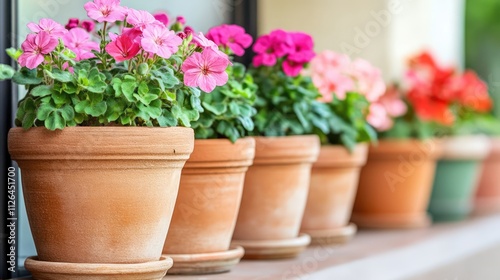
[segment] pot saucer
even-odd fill
[[[167,257],[161,257],[159,261],[129,264],[108,264],[86,263],[72,263],[52,262],[40,261],[35,257],[28,257],[25,262],[26,269],[32,274],[33,279],[40,280],[62,279],[67,280],[160,280],[165,276],[168,269],[172,267],[173,263],[172,259]]]
[[[348,225],[340,228],[327,229],[321,230],[303,230],[303,232],[311,236],[311,245],[322,245],[341,244],[345,244],[353,238],[357,231],[357,226],[352,223]]]
[[[311,241],[311,237],[307,234],[300,234],[298,237],[290,239],[276,240],[233,240],[231,244],[237,246],[242,246],[245,250],[244,259],[279,259],[294,258],[307,248]]]
[[[377,214],[361,214],[353,213],[350,221],[354,223],[360,228],[387,229],[403,229],[424,228],[428,227],[432,224],[432,220],[426,213],[412,214]]]
[[[474,204],[474,212],[472,212],[476,215],[487,215],[496,213],[500,213],[500,198],[477,198],[476,196]]]
[[[239,246],[231,246],[230,250],[223,252],[192,254],[165,254],[164,257],[169,257],[173,259],[174,263],[173,267],[168,272],[168,274],[181,274],[185,275],[208,274],[221,273],[230,271],[232,267],[239,263],[244,254],[244,249]]]

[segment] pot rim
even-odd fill
[[[404,139],[399,139],[392,138],[388,139],[381,139],[375,144],[370,145],[369,150],[369,159],[396,159],[402,156],[413,154],[417,152],[421,155],[423,155],[427,158],[432,160],[440,157],[442,153],[442,140],[437,138],[421,139],[410,138]]]
[[[341,145],[322,145],[320,149],[318,160],[314,163],[313,168],[324,168],[347,167],[360,167],[366,164],[368,153],[369,143],[358,143],[351,153],[345,146]]]
[[[248,137],[238,139],[234,144],[228,139],[196,139],[194,142],[194,150],[190,157],[190,159],[186,162],[185,169],[212,168],[223,167],[247,167],[252,165],[255,154],[255,139]]]
[[[194,142],[194,133],[191,128],[179,127],[156,127],[152,128],[146,127],[68,127],[63,130],[51,131],[43,127],[38,127],[27,130],[20,128],[11,128],[8,135],[8,148],[13,159],[17,161],[28,160],[66,160],[70,159],[87,160],[114,159],[177,159],[187,159],[193,150]]]
[[[318,157],[320,149],[320,141],[318,135],[296,135],[292,136],[271,137],[259,136],[253,137],[256,142],[254,165],[292,164],[303,163],[312,163],[316,161]]]
[[[486,158],[490,153],[492,148],[492,144],[489,137],[482,135],[468,135],[464,136],[458,136],[448,137],[442,138],[443,148],[443,152],[440,160],[482,160]]]

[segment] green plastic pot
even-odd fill
[[[473,204],[474,198],[482,168],[482,164],[491,149],[491,144],[488,138],[481,136],[468,136],[466,137],[458,137],[448,138],[443,140],[443,153],[441,158],[438,162],[433,187],[431,198],[428,210],[434,221],[457,221],[465,219],[469,216],[473,209]]]

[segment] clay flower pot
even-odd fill
[[[367,164],[362,168],[358,190],[353,209],[352,221],[361,227],[376,228],[406,228],[425,227],[431,224],[426,212],[431,192],[432,182],[435,172],[436,161],[441,151],[440,142],[436,140],[423,141],[415,140],[388,140],[382,140],[376,145],[370,147]]]
[[[174,259],[174,267],[168,272],[174,274],[197,274],[221,272],[228,271],[233,265],[237,264],[243,255],[242,247],[229,248],[235,226],[243,191],[243,185],[246,171],[252,163],[255,152],[255,140],[251,138],[243,138],[233,144],[226,139],[195,140],[195,146],[194,151],[183,169],[178,196],[170,228],[162,253]]]
[[[192,151],[194,139],[192,129],[184,128],[97,127],[70,127],[60,131],[51,132],[43,128],[33,128],[26,131],[20,128],[10,129],[8,142],[11,156],[19,165],[22,171],[23,190],[27,213],[38,256],[26,262],[26,268],[38,279],[114,279],[121,276],[125,279],[161,279],[173,262],[169,259],[160,259],[163,244],[168,230],[176,199],[182,167]],[[61,278],[57,275],[71,270],[72,276],[67,275]],[[89,274],[89,270],[99,270],[98,274]],[[131,272],[135,267],[141,272]],[[134,274],[128,276],[127,271]]]
[[[443,140],[443,154],[438,163],[434,183],[431,199],[429,206],[429,211],[435,221],[450,221],[463,220],[470,214],[473,209],[473,202],[481,174],[483,161],[489,154],[491,150],[491,143],[488,137],[482,136],[465,136],[448,138]]]
[[[311,175],[310,187],[307,204],[302,222],[301,231],[310,235],[312,239],[312,244],[320,244],[343,243],[349,240],[356,232],[356,226],[349,223],[358,184],[361,167],[366,163],[368,148],[368,144],[358,144],[351,154],[345,147],[338,145],[322,146],[320,152],[317,162],[313,164]]]
[[[263,259],[270,258],[282,258],[293,257],[300,253],[310,242],[309,236],[305,235],[299,236],[300,227],[307,199],[312,163],[316,161],[319,151],[320,145],[318,136],[308,136],[268,137],[255,137],[256,143],[256,151],[254,163],[248,170],[246,177],[241,205],[233,238],[233,244],[245,247],[245,258]]]
[[[480,181],[475,200],[475,212],[485,214],[489,213],[500,212],[500,182],[499,178],[500,170],[500,138],[491,139],[492,148],[491,152],[484,162],[482,175],[480,177]]]

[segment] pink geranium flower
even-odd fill
[[[227,83],[228,77],[226,70],[230,63],[230,61],[227,56],[222,56],[214,51],[210,48],[207,48],[201,53],[194,52],[182,65],[182,70],[184,73],[184,83],[188,86],[196,87],[197,86],[203,91],[208,93],[214,90],[215,86],[221,86]]]
[[[322,96],[321,100],[325,102],[331,102],[334,96],[341,100],[345,99],[346,93],[354,89],[354,83],[352,79],[349,75],[351,61],[347,55],[339,54],[332,51],[324,51],[316,56],[311,63],[311,74],[313,82],[318,89]]]
[[[23,52],[18,60],[19,64],[23,67],[26,67],[30,69],[34,69],[44,61],[44,55],[48,54],[54,50],[58,44],[58,40],[45,31],[41,31],[37,34],[28,34],[25,41],[21,45]]]
[[[126,15],[127,11],[125,8],[120,6],[120,0],[95,0],[92,2],[87,2],[84,7],[87,12],[87,14],[90,18],[95,20],[99,22],[108,22],[113,23],[117,21],[123,21]]]
[[[380,69],[375,67],[367,61],[362,59],[358,59],[352,62],[351,74],[355,81],[356,85],[356,91],[362,94],[366,97],[368,101],[373,102],[377,100],[384,94],[386,90],[386,86],[381,73]]]
[[[140,45],[132,38],[126,34],[122,34],[113,41],[106,46],[106,51],[118,62],[129,60],[136,56],[140,50]]]
[[[389,129],[393,126],[393,121],[391,117],[390,117],[385,109],[382,104],[376,103],[372,103],[369,108],[369,112],[367,118],[367,122],[377,130],[380,131],[385,131]]]
[[[228,47],[235,55],[240,56],[244,55],[246,49],[252,44],[253,40],[251,36],[245,32],[244,28],[240,26],[236,25],[223,25],[210,29],[206,37],[215,42],[219,46]]]
[[[167,28],[163,26],[154,25],[150,25],[144,29],[143,33],[143,37],[141,40],[141,44],[144,50],[151,53],[155,54],[166,59],[170,58],[172,55],[178,51],[178,47],[182,44],[182,39],[176,35],[174,31],[172,31]]]
[[[141,30],[143,30],[148,26],[156,22],[158,22],[153,15],[146,11],[141,10],[129,9],[127,20],[128,23]]]
[[[165,13],[157,13],[153,15],[156,20],[157,20],[166,26],[168,26],[169,22],[169,18],[167,14]]]
[[[67,31],[64,26],[50,19],[44,18],[40,20],[38,24],[32,23],[30,23],[27,25],[30,30],[35,33],[40,33],[38,32],[44,31],[48,33],[50,35],[57,38],[62,36],[67,33]]]
[[[67,34],[65,34],[62,38],[65,46],[76,54],[76,61],[87,59],[95,57],[91,50],[99,51],[99,44],[95,42],[91,41],[90,34],[83,29],[79,27],[71,29]]]

